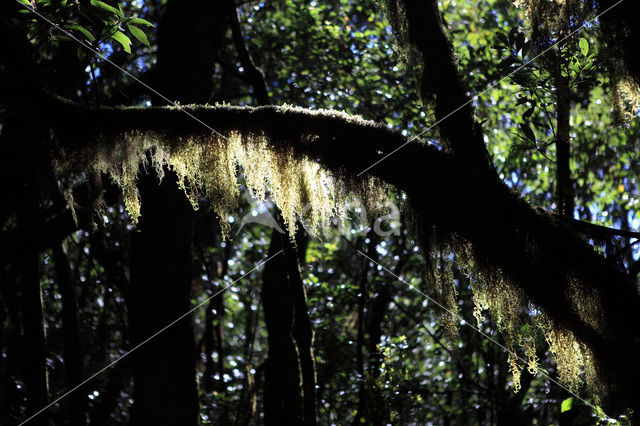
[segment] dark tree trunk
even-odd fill
[[[48,402],[48,385],[46,364],[45,327],[42,310],[42,297],[40,285],[39,260],[38,252],[24,256],[20,263],[22,284],[21,288],[22,292],[23,353],[22,357],[23,363],[22,369],[28,397],[27,402],[27,413],[33,414],[46,406]],[[47,412],[43,412],[31,421],[36,425],[44,425],[49,424]]]
[[[287,271],[292,293],[294,312],[293,335],[298,351],[302,380],[304,425],[317,425],[316,369],[313,345],[313,331],[308,312],[306,293],[300,270],[300,265],[306,251],[307,242],[302,231],[298,235],[296,246],[292,244],[289,238],[283,235],[284,253],[287,264]]]
[[[133,232],[132,239],[131,287],[129,313],[131,345],[135,346],[190,310],[191,266],[191,244],[193,212],[184,195],[178,189],[174,178],[168,175],[160,186],[155,176],[147,175],[141,178],[139,187],[142,199],[142,215],[138,230]],[[175,324],[141,347],[133,354],[134,382],[134,403],[131,419],[133,424],[148,425],[198,425],[199,406],[196,379],[194,334],[190,315]]]
[[[58,244],[53,248],[52,253],[58,282],[58,286],[62,301],[63,337],[63,345],[64,361],[67,384],[68,389],[80,383],[82,379],[83,363],[80,345],[78,308],[74,283],[69,260],[62,245]],[[68,396],[68,414],[69,424],[73,426],[86,424],[85,407],[85,397],[83,392],[77,391]]]
[[[275,230],[272,233],[269,256],[282,252],[265,265],[263,276],[262,302],[268,335],[268,358],[265,365],[264,412],[266,425],[289,425],[316,424],[315,369],[312,346],[313,335],[307,312],[306,299],[299,269],[298,254],[294,245],[286,234],[281,234]]]
[[[264,318],[268,335],[268,356],[265,367],[264,404],[265,425],[300,425],[303,421],[303,414],[301,392],[301,379],[297,349],[292,336],[293,318],[293,306],[290,287],[286,272],[286,260],[281,253],[266,264],[263,274],[262,301],[264,312]],[[270,257],[281,251],[283,246],[282,239],[286,237],[273,230],[269,252]]]
[[[357,348],[356,359],[356,367],[359,377],[358,408],[352,424],[355,425],[367,420],[371,421],[373,408],[370,403],[370,393],[368,389],[366,381],[364,356],[365,334],[365,309],[368,298],[368,282],[371,263],[367,260],[361,273],[359,282],[358,307],[357,335],[356,344]],[[367,246],[367,256],[375,258],[374,250],[378,240],[378,236],[374,232],[373,226],[368,234],[369,242]]]
[[[174,173],[168,173],[160,187],[155,176],[144,176],[140,183],[142,214],[139,230],[133,233],[131,278],[132,284],[130,315],[132,345],[148,337],[190,309],[193,211],[185,196],[178,187]],[[190,315],[139,349],[134,361],[134,404],[132,419],[134,424],[174,425],[191,425],[199,423],[199,405],[196,375],[196,357],[193,326]],[[159,27],[158,55],[155,88],[170,100],[185,103],[203,103],[209,100],[212,90],[212,71],[213,59],[222,39],[224,13],[219,5],[202,0],[186,1],[173,0],[168,3]],[[167,100],[162,96],[154,96],[153,104],[164,104]]]
[[[3,181],[18,188],[15,201],[17,205],[15,210],[18,228],[26,229],[39,220],[41,183],[42,147],[48,133],[37,120],[37,108],[30,109],[24,105],[6,116],[2,130],[0,141],[0,158],[7,159],[14,158],[13,162],[3,162],[2,167]],[[46,334],[42,306],[42,296],[40,284],[40,254],[37,248],[30,246],[22,253],[17,264],[17,270],[20,282],[22,320],[21,373],[27,394],[26,414],[30,416],[44,408],[48,402],[48,384],[46,362]],[[46,411],[29,421],[35,425],[49,425],[49,416]]]
[[[557,131],[555,140],[557,160],[556,181],[557,213],[564,217],[573,218],[573,213],[575,206],[573,185],[571,180],[570,161],[570,107],[571,109],[569,81],[567,77],[562,76],[562,68],[561,59],[559,55],[555,55],[554,62],[555,68],[554,73],[554,77],[556,92],[556,109]]]
[[[46,363],[45,326],[42,309],[42,296],[40,284],[40,265],[39,254],[36,250],[24,255],[20,261],[21,293],[23,336],[22,372],[27,392],[27,413],[33,414],[46,406],[48,402],[48,385]],[[25,197],[24,210],[18,214],[23,219],[23,223],[29,223],[38,208],[38,204],[34,197],[35,192],[31,189]],[[35,424],[40,425],[49,424],[47,412],[43,412],[31,421]]]

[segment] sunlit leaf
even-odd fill
[[[127,53],[131,53],[131,41],[125,34],[120,31],[116,31],[111,37],[113,39],[122,45],[122,46]]]
[[[567,412],[568,411],[572,409],[573,401],[573,397],[570,397],[562,401],[561,406],[561,413]]]
[[[130,18],[129,22],[136,24],[143,25],[151,27],[155,27],[155,25],[149,21],[145,19],[141,18]]]
[[[147,46],[150,46],[148,39],[145,33],[139,28],[129,24],[127,24],[127,26],[135,38],[136,38],[140,41]]]
[[[588,41],[584,38],[582,38],[579,40],[579,44],[582,54],[585,56],[587,56],[589,52],[589,45]]]
[[[73,25],[66,25],[67,28],[70,29],[76,30],[80,32],[90,41],[95,41],[95,36],[87,29],[81,26],[76,24],[71,24]]]
[[[91,5],[93,6],[112,13],[119,16],[119,17],[123,17],[124,15],[120,10],[104,2],[97,0],[91,0]]]

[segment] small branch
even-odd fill
[[[232,38],[238,52],[240,61],[246,72],[246,76],[252,85],[254,90],[254,94],[259,103],[263,105],[269,104],[269,98],[263,71],[255,65],[246,45],[239,20],[239,18],[234,0],[227,0],[227,4],[229,11],[230,22],[232,33]]]
[[[630,238],[640,238],[640,232],[618,229],[599,225],[576,219],[563,217],[562,219],[577,230],[582,233],[588,234],[596,239],[602,239],[614,236],[620,236]]]

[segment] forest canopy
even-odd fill
[[[640,65],[634,52],[640,33],[632,0],[541,0],[231,1],[87,1],[17,0],[0,5],[0,168],[1,214],[0,335],[0,420],[20,424],[497,424],[634,424],[640,422],[640,336],[638,176]]]

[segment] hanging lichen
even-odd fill
[[[199,205],[201,192],[208,198],[215,212],[219,216],[223,235],[229,236],[229,225],[227,218],[237,206],[239,195],[239,173],[243,174],[246,187],[252,197],[259,203],[265,200],[267,192],[280,211],[285,225],[293,238],[298,221],[303,221],[308,231],[320,236],[329,225],[331,217],[342,217],[345,213],[343,200],[350,194],[357,197],[367,210],[375,211],[382,200],[386,198],[387,186],[373,178],[355,180],[333,174],[310,159],[295,155],[286,143],[269,139],[265,134],[248,132],[231,131],[224,136],[214,134],[204,135],[169,135],[164,133],[129,131],[108,139],[98,138],[81,150],[71,153],[62,149],[55,161],[56,169],[63,173],[82,171],[107,174],[122,189],[125,208],[135,227],[140,216],[140,199],[136,183],[142,169],[153,168],[161,181],[167,168],[176,174],[178,184],[196,210]]]
[[[530,374],[535,375],[538,373],[538,358],[536,352],[535,339],[535,335],[530,335],[523,338],[523,347],[525,354],[527,358],[527,369]]]
[[[570,278],[567,288],[567,299],[571,301],[573,311],[578,314],[579,318],[584,322],[589,325],[603,335],[605,331],[604,326],[604,314],[602,311],[602,299],[598,293],[593,289],[588,289],[580,285],[579,281],[574,278]]]
[[[525,361],[528,372],[535,375],[539,370],[539,363],[536,351],[536,329],[541,332],[557,365],[557,371],[561,382],[574,393],[584,382],[596,401],[605,393],[605,387],[595,359],[589,348],[583,343],[579,342],[571,332],[558,326],[548,319],[541,310],[527,300],[522,291],[503,274],[500,269],[487,264],[476,257],[470,245],[459,241],[455,244],[457,259],[467,272],[474,305],[474,315],[479,328],[486,319],[484,313],[487,310],[494,320],[505,341],[505,346],[508,352],[507,366],[513,377],[514,391],[519,391],[522,367],[518,361]],[[600,332],[604,332],[601,310],[601,301],[596,293],[581,286],[577,279],[568,277],[567,299],[573,303],[572,308],[579,315],[580,319]],[[522,349],[523,357],[518,356],[518,348]]]
[[[518,393],[521,388],[521,379],[522,367],[518,363],[518,357],[514,351],[510,351],[508,357],[507,362],[508,366],[513,378],[513,389],[514,393]]]
[[[520,334],[521,316],[526,305],[524,296],[520,290],[508,281],[498,268],[481,267],[473,258],[469,248],[465,246],[462,250],[458,250],[460,261],[469,272],[470,284],[473,294],[474,314],[479,326],[485,319],[482,312],[487,310],[495,320],[498,330],[502,332],[509,347],[515,347],[520,340]]]
[[[544,326],[545,338],[550,350],[553,355],[557,365],[558,374],[561,380],[568,388],[572,392],[576,393],[582,383],[581,374],[584,368],[584,358],[582,348],[580,344],[571,333],[550,323]]]

